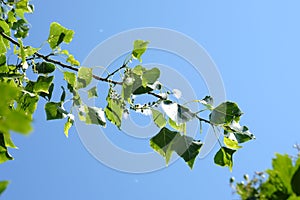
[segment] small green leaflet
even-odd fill
[[[11,133],[5,132],[3,133],[2,133],[4,137],[4,140],[6,147],[14,148],[17,149],[17,148],[11,139],[10,134]]]
[[[233,121],[228,125],[223,125],[224,131],[225,134],[230,133],[233,133],[234,135],[234,136],[231,134],[233,138],[234,137],[235,137],[235,141],[236,139],[238,143],[243,143],[256,138],[255,137],[249,130],[248,127],[244,126],[241,126],[238,122],[234,121]]]
[[[237,140],[232,139],[229,137],[224,136],[224,137],[223,141],[226,146],[227,147],[231,149],[238,149],[242,147],[238,145],[240,144],[238,143]]]
[[[0,134],[0,164],[5,162],[9,160],[13,160],[13,159],[9,153],[8,153],[6,144],[5,143],[4,135],[1,132]]]
[[[153,109],[151,109],[152,113],[152,117],[155,124],[160,128],[161,128],[165,127],[166,123],[166,120],[162,113],[157,110]]]
[[[157,68],[151,68],[153,69],[146,70],[142,75],[142,84],[145,88],[149,83],[151,85],[155,83],[158,79],[160,76],[160,70]]]
[[[76,66],[80,66],[80,62],[74,58],[74,56],[70,54],[66,60],[66,62],[68,62],[72,65]]]
[[[213,98],[211,96],[207,96],[201,100],[195,100],[195,102],[198,102],[205,106],[208,110],[212,110],[214,109],[213,104]]]
[[[88,90],[88,98],[98,97],[97,92],[97,87],[95,86],[93,87],[92,88]]]
[[[56,67],[55,66],[54,64],[47,62],[40,62],[42,63],[38,63],[35,65],[35,69],[37,72],[38,73],[46,74],[54,72]]]
[[[64,110],[61,108],[62,104],[61,102],[47,102],[45,105],[46,119],[49,120],[61,119],[64,118],[63,113],[64,115]]]
[[[106,122],[105,115],[104,111],[100,108],[94,107],[87,107],[87,110],[85,122],[88,124],[93,124],[100,125],[104,127],[106,126]]]
[[[69,134],[69,130],[72,126],[74,121],[69,117],[68,118],[68,119],[64,126],[64,133],[67,138]]]
[[[155,89],[152,85],[157,81],[160,75],[160,72],[158,68],[153,68],[148,70],[140,65],[137,65],[136,67],[132,69],[132,73],[129,74],[128,73],[124,82],[126,83],[125,88],[123,83],[124,90],[123,88],[123,92],[125,97],[126,97],[130,96],[131,92],[135,95],[138,95],[147,93]],[[131,81],[125,81],[127,80],[133,80]],[[129,82],[131,83],[129,85],[128,82]]]
[[[148,41],[139,40],[135,40],[134,43],[133,47],[134,46],[132,53],[132,57],[135,59],[139,60],[141,63],[142,61],[141,57],[143,54],[147,49],[147,47],[149,43]]]
[[[186,133],[186,123],[179,124],[179,125],[170,118],[168,120],[169,125],[174,129],[180,132],[185,133]]]
[[[219,151],[215,154],[214,160],[215,164],[222,166],[228,166],[230,170],[231,171],[232,171],[233,161],[233,157],[232,159],[233,154],[237,151],[226,147],[221,147]]]
[[[233,120],[238,121],[239,121],[240,116],[243,114],[239,108],[238,107],[236,103],[230,102],[223,102],[225,103],[221,103],[220,105],[213,109],[213,110],[209,116],[210,121],[214,124],[216,125],[227,124],[231,123]]]
[[[122,120],[123,111],[123,107],[122,103],[123,103],[121,99],[116,99],[118,98],[111,97],[111,93],[114,92],[111,88],[106,99],[108,104],[107,105],[104,111],[107,118],[110,122],[114,124],[120,129]]]
[[[54,76],[47,77],[45,76],[39,76],[37,81],[34,84],[33,88],[33,92],[40,93],[38,92],[42,92],[44,93],[49,94],[49,88],[52,83]]]
[[[4,192],[7,187],[9,183],[9,181],[0,181],[0,195]]]
[[[75,73],[69,72],[64,72],[64,78],[71,87],[74,88],[76,84],[76,77]]]
[[[78,89],[83,88],[90,84],[91,83],[93,74],[92,73],[92,68],[82,67],[80,67],[78,71],[78,74],[76,88]]]
[[[0,29],[2,29],[5,33],[9,33],[10,31],[9,25],[3,20],[0,20]]]
[[[0,36],[0,53],[3,54],[1,53],[6,53],[7,49],[6,48],[6,44],[5,46],[4,40],[2,36]]]
[[[74,32],[73,30],[69,30],[62,26],[58,23],[56,22],[52,22],[50,26],[50,32],[47,40],[51,48],[54,49],[60,45],[63,42],[67,43],[67,44],[71,42],[74,34]]]

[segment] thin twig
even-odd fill
[[[112,76],[119,71],[127,66],[125,62],[123,65],[111,73],[106,76],[105,79],[107,79]]]

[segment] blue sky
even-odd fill
[[[220,199],[233,199],[228,179],[233,176],[240,180],[245,172],[250,174],[269,168],[275,152],[295,154],[292,145],[299,141],[297,126],[299,122],[298,116],[300,95],[299,90],[299,55],[300,38],[298,1],[281,2],[277,1],[187,1],[183,2],[169,1],[91,1],[51,0],[53,1],[32,1],[35,5],[36,12],[28,18],[32,25],[30,35],[25,43],[38,46],[47,39],[50,22],[56,21],[77,32],[69,49],[82,62],[95,46],[109,37],[120,32],[134,28],[147,27],[159,27],[172,29],[183,33],[192,38],[205,48],[218,67],[226,89],[227,99],[237,102],[244,113],[242,123],[247,124],[256,136],[256,140],[245,144],[234,157],[234,165],[232,174],[226,169],[213,165],[213,155],[217,148],[205,158],[197,160],[192,171],[180,160],[165,169],[145,174],[132,174],[119,172],[105,166],[91,156],[81,142],[75,129],[71,129],[70,136],[67,140],[63,133],[63,122],[46,122],[42,101],[35,115],[34,131],[27,137],[13,133],[13,138],[19,149],[11,151],[16,160],[2,164],[0,170],[1,178],[13,181],[1,198],[10,200],[17,199],[131,199],[178,199],[187,198]],[[118,140],[116,129],[111,129],[113,139]],[[196,80],[191,80],[196,90],[201,90]],[[171,66],[177,64],[171,61],[166,63]],[[136,145],[134,141],[130,145]]]

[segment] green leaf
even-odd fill
[[[18,105],[16,110],[18,111],[22,111],[26,115],[32,119],[32,116],[35,111],[37,107],[37,105],[39,98],[37,95],[33,95],[28,93],[26,93],[22,95],[18,101]]]
[[[140,40],[135,40],[134,43],[134,48],[132,52],[132,57],[135,59],[139,60],[141,63],[142,61],[141,57],[143,54],[147,49],[148,43],[150,42],[146,41]]]
[[[183,133],[186,133],[186,123],[178,124],[175,122],[170,118],[169,118],[168,122],[171,127],[176,130]]]
[[[231,149],[238,149],[242,147],[238,145],[240,144],[237,142],[237,141],[225,136],[224,137],[223,141],[226,146],[227,147]]]
[[[60,98],[60,101],[63,102],[65,101],[66,93],[64,87],[61,86],[61,87],[63,91]]]
[[[106,99],[108,104],[107,105],[104,111],[107,118],[110,122],[114,124],[120,129],[121,125],[123,110],[123,101],[120,99],[114,97],[114,92],[111,88],[109,91],[109,93]]]
[[[285,155],[276,154],[276,158],[272,160],[273,171],[277,174],[276,175],[282,182],[289,193],[292,193],[291,182],[291,181],[293,174],[293,166],[292,161],[289,156],[290,155],[285,154]],[[267,170],[268,174],[270,171],[271,170]]]
[[[244,126],[241,126],[238,122],[234,121],[232,121],[231,124],[227,125],[223,125],[224,131],[225,134],[229,133],[233,133],[235,138],[236,139],[238,143],[243,143],[256,138],[255,137],[249,130],[248,127]]]
[[[148,83],[149,84],[151,85],[155,83],[159,77],[160,75],[160,70],[157,68],[153,68],[149,70],[147,70],[145,71],[142,76],[142,84],[145,88],[146,87]]]
[[[70,54],[67,59],[66,61],[70,63],[72,65],[76,66],[80,66],[80,62],[74,58],[74,56]]]
[[[28,36],[29,26],[27,22],[23,16],[22,15],[23,19],[19,19],[15,22],[13,23],[12,30],[16,30],[14,32],[14,37],[15,37],[19,39],[26,38]],[[18,11],[16,10],[17,15],[19,13],[17,13]],[[19,43],[21,46],[20,40]]]
[[[203,144],[202,142],[194,140],[192,137],[187,136],[183,135],[184,136],[177,137],[173,145],[173,148],[178,155],[182,157],[192,170],[194,163],[195,159],[199,153],[201,148]]]
[[[55,66],[54,64],[47,62],[40,62],[42,63],[37,63],[35,67],[35,70],[38,72],[36,73],[46,74],[54,72],[56,67]]]
[[[20,89],[15,86],[14,81],[9,84],[1,82],[0,83],[0,94],[4,94],[6,95],[2,95],[0,103],[0,132],[8,132],[11,130],[17,132],[26,134],[32,130],[30,117],[27,116],[24,111],[15,109],[14,107],[16,102],[19,100],[19,96],[21,95]]]
[[[29,0],[20,0],[16,2],[16,8],[17,10],[21,10],[22,12],[29,13],[33,12],[32,6],[29,5]]]
[[[172,146],[175,141],[175,137],[177,137],[181,135],[177,132],[172,131],[165,127],[161,129],[158,134],[157,134],[153,137],[150,140],[150,146],[157,152],[165,158],[166,162],[166,164],[168,164],[172,155],[173,150]]]
[[[23,47],[23,43],[21,39],[18,39],[19,45],[20,45],[19,49],[15,49],[17,48],[15,46],[14,53],[19,55],[22,59],[22,62],[26,62],[26,58],[35,54],[40,48],[34,48],[30,46]]]
[[[86,87],[92,80],[92,68],[82,67],[80,67],[78,71],[78,74],[76,88],[78,89]]]
[[[69,72],[64,72],[64,79],[66,80],[68,84],[72,86],[72,88],[74,88],[76,84],[76,77],[75,73]]]
[[[87,107],[88,111],[87,109],[86,118],[86,123],[89,124],[93,124],[100,125],[104,127],[106,126],[105,114],[103,110],[101,108],[93,107]]]
[[[49,88],[47,93],[41,92],[39,93],[39,97],[40,96],[48,100],[49,102],[51,99],[54,88],[54,84],[52,82]]]
[[[190,109],[176,103],[171,102],[173,101],[165,100],[167,101],[163,101],[161,105],[163,110],[170,119],[172,119],[172,121],[176,122],[177,125],[179,125],[187,122],[194,118],[197,115],[190,111]]]
[[[10,136],[10,133],[9,132],[5,132],[3,133],[2,133],[4,138],[5,146],[8,147],[17,149],[17,148],[13,142]]]
[[[161,128],[165,127],[166,123],[166,120],[162,113],[157,110],[153,109],[151,109],[152,113],[152,117],[155,124],[160,128]]]
[[[198,102],[205,106],[208,110],[212,110],[214,109],[213,104],[213,98],[211,96],[207,96],[201,100],[195,100],[195,102]]]
[[[298,196],[300,196],[300,165],[293,175],[292,179],[291,180],[291,186],[294,193]]]
[[[136,66],[132,69],[132,71],[133,73],[140,77],[140,76],[144,75],[143,74],[146,70],[146,68],[142,67],[144,66],[138,65]]]
[[[10,157],[12,156],[8,153],[7,148],[5,144],[5,141],[4,136],[1,132],[0,134],[0,164],[5,162],[9,160],[13,160],[13,157]]]
[[[42,92],[48,94],[49,94],[49,89],[52,83],[54,76],[47,77],[45,76],[39,76],[37,81],[34,84],[33,88],[33,92],[40,93],[38,92]]]
[[[4,39],[1,35],[0,37],[0,54],[5,53],[7,52],[6,45],[4,41]]]
[[[0,72],[3,73],[1,72],[6,72],[7,74],[8,70],[5,69],[7,69],[6,62],[6,55],[4,54],[0,54]],[[2,67],[3,65],[3,69]]]
[[[9,181],[0,181],[0,195],[5,191],[9,183]]]
[[[51,48],[54,49],[60,45],[63,42],[67,43],[67,44],[71,42],[75,31],[67,29],[59,24],[60,23],[54,22],[50,24],[50,31],[48,39],[48,42]]]
[[[230,170],[231,171],[232,171],[233,161],[233,157],[232,159],[233,154],[237,151],[236,150],[230,149],[226,147],[221,147],[219,151],[216,154],[214,158],[215,165],[216,164],[222,166],[228,166]]]
[[[122,90],[122,95],[123,99],[127,101],[128,102],[130,102],[130,98],[132,94],[133,86],[133,85],[135,81],[135,76],[138,80],[139,79],[141,78],[137,75],[128,70],[129,71],[125,72],[125,75],[123,79]],[[141,82],[140,79],[139,82]]]
[[[63,113],[64,113],[62,108],[61,107],[61,102],[49,102],[45,104],[46,119],[49,120],[60,119],[64,118]]]
[[[71,128],[73,124],[73,120],[71,118],[70,120],[70,116],[64,126],[64,133],[67,138],[69,134],[69,129]]]
[[[225,102],[213,109],[213,110],[209,116],[210,121],[214,124],[219,125],[224,124],[228,124],[232,122],[233,120],[238,121],[239,121],[239,119],[242,114],[241,110],[238,107],[236,103],[230,102]]]
[[[2,32],[9,33],[10,31],[9,25],[3,20],[0,20],[0,31]]]
[[[96,86],[92,87],[92,88],[88,90],[88,98],[97,97],[98,97],[97,92],[97,87]]]
[[[152,88],[147,86],[148,87],[139,86],[141,87],[139,87],[134,90],[133,90],[132,94],[136,95],[145,94],[151,91],[153,91],[153,89]]]

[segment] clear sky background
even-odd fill
[[[104,1],[88,0],[84,1],[60,0],[34,1],[36,12],[28,17],[32,27],[26,43],[38,46],[47,39],[50,23],[55,20],[76,32],[74,39],[69,49],[82,62],[90,51],[102,41],[115,34],[128,29],[153,26],[173,29],[188,35],[204,47],[215,62],[222,76],[226,90],[227,99],[237,102],[245,114],[242,118],[242,123],[247,124],[256,136],[256,140],[248,143],[235,155],[233,172],[213,164],[213,156],[217,148],[205,158],[197,160],[192,171],[181,160],[162,170],[146,174],[131,174],[119,172],[105,166],[91,156],[82,144],[76,131],[73,127],[67,140],[64,135],[62,122],[46,121],[42,103],[35,114],[34,131],[27,137],[13,133],[13,138],[19,149],[10,151],[16,159],[1,165],[0,169],[1,179],[9,179],[11,183],[1,198],[6,200],[25,199],[42,200],[65,199],[170,199],[233,199],[229,185],[229,177],[234,176],[240,181],[244,173],[252,175],[254,171],[261,171],[271,166],[271,160],[275,152],[295,154],[292,145],[300,141],[299,132],[299,105],[300,97],[299,60],[300,32],[299,23],[300,15],[299,11],[300,1],[295,1],[160,1],[156,0],[148,1]],[[134,139],[131,145],[135,146]],[[193,82],[196,88],[199,86]],[[175,64],[170,61],[169,65]]]

